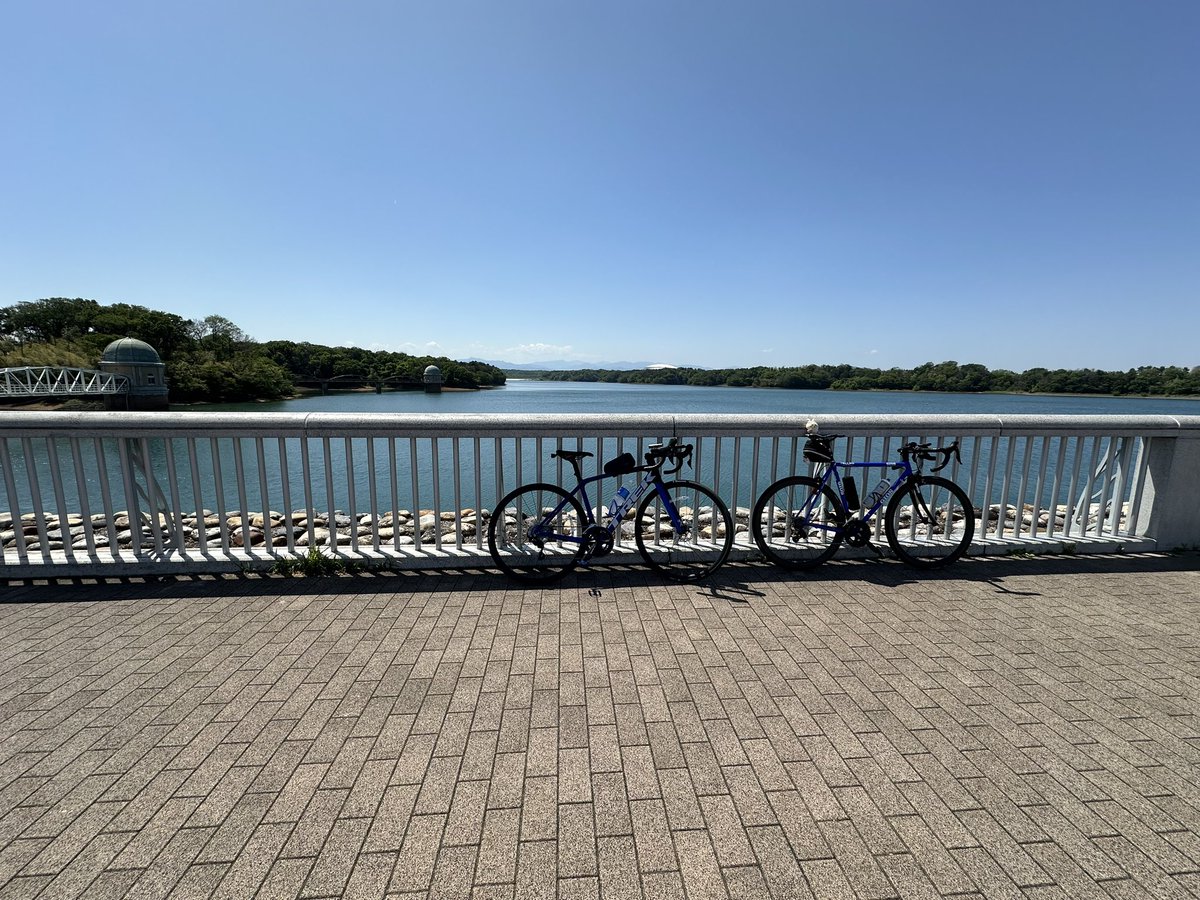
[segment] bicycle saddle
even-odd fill
[[[567,450],[563,449],[551,454],[551,458],[559,457],[568,461],[572,462],[593,456],[594,454],[588,451],[574,450]]]

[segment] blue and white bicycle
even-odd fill
[[[684,480],[664,482],[662,476],[676,474],[691,459],[693,448],[673,438],[666,444],[653,444],[645,454],[645,465],[638,466],[632,454],[624,453],[605,464],[603,474],[584,479],[580,461],[594,454],[578,450],[559,450],[551,456],[570,463],[577,483],[571,492],[551,483],[531,483],[517,488],[500,500],[491,514],[488,530],[489,549],[497,566],[515,580],[533,584],[554,582],[579,565],[586,565],[611,553],[625,516],[636,507],[632,530],[636,548],[650,567],[675,581],[694,581],[705,577],[724,564],[734,541],[734,523],[727,507],[715,493],[701,484]],[[632,491],[621,486],[606,510],[593,510],[586,487],[607,477],[618,477],[639,472],[644,474]],[[670,461],[675,467],[664,473],[663,468]],[[608,520],[604,525],[597,520],[597,513]]]
[[[899,448],[900,462],[836,462],[831,443],[842,435],[816,433],[816,423],[811,421],[803,458],[818,465],[815,477],[791,476],[772,483],[758,498],[751,513],[751,530],[756,544],[766,558],[780,567],[799,570],[814,568],[831,558],[843,541],[853,547],[869,547],[879,552],[871,542],[873,517],[883,509],[883,523],[888,544],[899,559],[913,567],[925,569],[948,565],[966,553],[974,534],[975,511],[965,491],[955,482],[932,474],[961,459],[957,441],[943,448],[912,441]],[[862,503],[853,478],[848,470],[889,470]],[[927,474],[922,471],[925,461],[942,461]]]

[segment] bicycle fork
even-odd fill
[[[690,526],[682,520],[678,509],[667,492],[661,480],[655,480],[654,487],[659,500],[667,514],[671,527],[677,538],[686,538],[691,530]]]
[[[922,524],[931,525],[936,525],[936,517],[929,507],[927,503],[924,495],[920,489],[924,482],[918,478],[914,478],[915,488],[911,493],[913,500],[913,515],[915,520],[919,520]]]

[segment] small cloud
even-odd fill
[[[879,349],[871,349],[867,351],[869,356],[870,355],[875,355],[879,353]]]
[[[770,354],[774,353],[774,348],[764,348],[760,350],[760,353],[765,354]]]
[[[536,342],[506,348],[503,352],[505,356],[516,362],[522,362],[555,359],[571,359],[576,355],[571,345],[555,345],[546,343]]]
[[[430,341],[423,343],[418,343],[410,341],[393,343],[373,342],[367,345],[366,349],[373,351],[393,352],[404,353],[411,355],[428,355],[434,352],[444,355],[445,351],[437,341]]]
[[[373,342],[367,345],[366,349],[371,351],[398,352],[411,353],[421,350],[420,346],[410,341],[394,343]]]

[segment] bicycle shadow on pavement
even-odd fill
[[[866,583],[893,587],[922,582],[986,582],[1002,593],[1035,593],[1014,590],[1000,583],[1008,578],[1047,577],[1080,574],[1110,574],[1200,571],[1200,552],[1015,557],[991,556],[967,557],[944,569],[920,573],[892,559],[832,561],[808,572],[786,572],[765,562],[732,561],[704,582],[676,584],[637,564],[592,567],[546,587],[516,584],[497,571],[484,569],[374,570],[331,576],[290,576],[251,574],[52,579],[34,582],[0,581],[0,604],[107,602],[148,598],[273,597],[307,597],[382,594],[394,594],[398,602],[413,593],[473,593],[494,591],[533,594],[619,590],[670,589],[741,604],[766,595],[769,584],[789,584],[794,591],[806,584]]]
[[[803,585],[856,584],[865,583],[880,587],[899,587],[912,584],[946,582],[971,582],[989,584],[999,593],[1021,596],[1041,596],[1041,591],[1013,588],[1004,583],[1006,579],[1064,576],[1080,574],[1119,574],[1200,571],[1200,552],[1189,551],[1168,553],[1153,552],[1129,554],[1006,556],[970,556],[942,569],[918,571],[892,558],[842,560],[835,559],[815,569],[804,571],[789,571],[778,568],[765,561],[746,561],[729,563],[713,577],[715,582],[728,577],[747,584],[790,584],[794,590]]]

